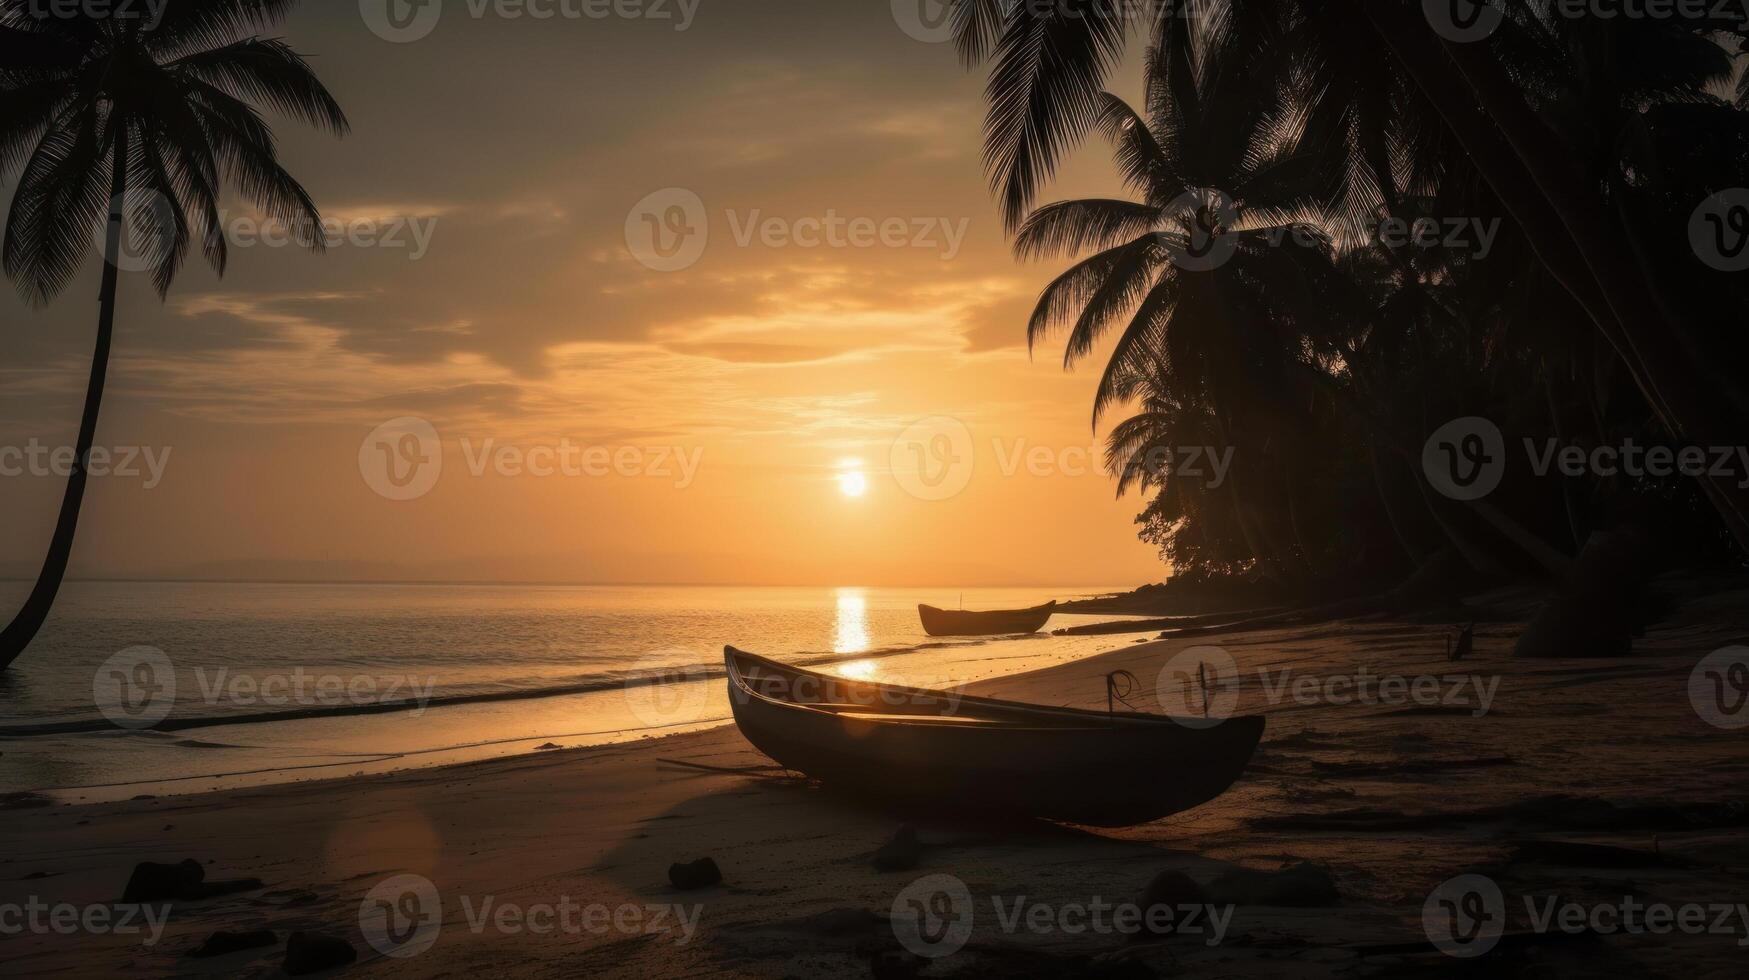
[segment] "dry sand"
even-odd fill
[[[19,977],[73,969],[83,976],[277,975],[287,932],[313,929],[349,939],[361,956],[340,972],[392,976],[686,976],[1055,975],[1101,971],[1107,975],[1298,976],[1485,972],[1491,975],[1740,976],[1749,956],[1749,921],[1707,915],[1707,933],[1509,941],[1476,962],[1427,948],[1422,909],[1432,889],[1457,874],[1484,873],[1502,889],[1510,933],[1530,929],[1525,907],[1555,895],[1589,910],[1609,904],[1749,903],[1748,734],[1705,723],[1690,701],[1687,682],[1699,656],[1749,637],[1749,592],[1712,586],[1639,642],[1631,659],[1523,662],[1507,658],[1521,621],[1480,623],[1473,655],[1455,664],[1444,655],[1445,626],[1379,618],[1195,639],[1227,649],[1242,667],[1240,710],[1269,714],[1264,744],[1246,777],[1214,803],[1160,822],[1116,831],[918,821],[923,857],[913,870],[876,872],[868,857],[906,818],[842,801],[806,785],[663,766],[662,758],[726,767],[764,764],[733,727],[614,746],[359,778],[159,799],[0,811],[0,903],[101,904],[118,899],[135,861],[199,858],[212,878],[257,876],[264,887],[228,897],[176,903],[160,942],[146,947],[140,935],[0,935],[0,972]],[[1309,860],[1327,870],[1340,896],[1334,905],[1304,908],[1238,904],[1219,944],[1200,933],[1142,945],[1095,931],[1006,929],[992,902],[1062,909],[1131,899],[1155,873],[1177,869],[1205,886],[1236,867],[1271,870]],[[1105,672],[1128,668],[1150,689],[1162,665],[1191,642],[1121,643],[1100,657],[973,685],[978,694],[1102,709]],[[919,877],[939,873],[961,880],[974,901],[970,942],[956,954],[929,963],[903,956],[887,917],[897,895]],[[360,905],[371,888],[397,874],[423,875],[439,890],[443,922],[430,949],[408,958],[380,956],[361,934]],[[1283,676],[1315,685],[1367,669],[1375,676],[1441,677],[1440,699],[1461,682],[1467,704],[1335,703],[1325,695],[1271,697]],[[1571,866],[1609,862],[1514,847],[1526,839],[1604,843],[1662,855],[1647,867]],[[274,929],[281,945],[202,961],[184,954],[216,929]],[[495,916],[575,902],[571,929],[472,921],[489,900]],[[668,864],[706,855],[722,866],[723,884],[685,893],[668,885]],[[653,924],[645,907],[678,905],[698,918],[688,939],[668,910]],[[1477,686],[1498,682],[1488,712],[1477,717]],[[1175,760],[1164,759],[1146,778],[1169,778]],[[626,905],[619,929],[599,918]]]

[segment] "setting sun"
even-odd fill
[[[851,470],[836,474],[841,493],[848,497],[861,497],[867,492],[867,481],[866,476],[861,470]]]

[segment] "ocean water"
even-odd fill
[[[718,725],[729,720],[720,659],[723,644],[846,675],[938,688],[1043,666],[1113,646],[1111,638],[1026,637],[964,640],[928,638],[917,621],[916,603],[1000,609],[1113,591],[1102,587],[943,590],[882,588],[171,583],[71,583],[35,645],[0,678],[0,791],[42,793],[63,799],[100,799],[336,776],[534,751],[544,746],[599,744]],[[1058,615],[1052,628],[1089,618]]]

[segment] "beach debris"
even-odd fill
[[[886,920],[870,909],[858,907],[839,907],[796,920],[783,927],[788,930],[835,938],[863,935],[875,932],[885,926]]]
[[[536,751],[543,751],[556,750],[563,747],[555,743],[550,741],[536,747]]]
[[[1603,844],[1557,840],[1525,840],[1514,842],[1510,863],[1534,863],[1578,867],[1603,868],[1640,868],[1664,866],[1687,867],[1689,862],[1663,854],[1660,850],[1648,851]]]
[[[913,953],[903,950],[883,949],[869,953],[871,975],[877,980],[910,980],[920,975],[922,970],[929,965],[929,961]]]
[[[189,951],[187,955],[194,958],[206,958],[226,955],[239,951],[275,945],[278,941],[275,933],[270,930],[261,929],[249,931],[237,932],[221,930],[213,933],[202,943]]]
[[[173,900],[197,900],[262,888],[263,884],[258,878],[248,878],[205,881],[205,867],[191,858],[173,864],[141,861],[134,869],[124,890],[122,902],[133,903]]]
[[[1340,897],[1333,880],[1326,870],[1309,862],[1302,862],[1277,871],[1270,871],[1240,868],[1216,878],[1205,889],[1208,902],[1217,905],[1299,907],[1324,907],[1338,904]]]
[[[870,863],[879,871],[899,871],[912,869],[920,862],[922,847],[914,827],[907,824],[901,826],[890,839],[874,852]]]
[[[1451,661],[1461,660],[1472,652],[1473,648],[1475,621],[1471,621],[1447,636],[1447,658]]]
[[[346,940],[333,936],[319,933],[296,931],[288,937],[282,969],[287,975],[303,975],[353,963],[357,958],[356,950]]]
[[[0,793],[0,810],[7,810],[37,808],[50,806],[53,801],[47,797],[35,793],[25,792]]]
[[[1166,870],[1155,875],[1142,890],[1137,903],[1143,914],[1144,931],[1131,934],[1132,941],[1142,941],[1154,936],[1170,935],[1176,915],[1170,916],[1165,923],[1157,923],[1148,913],[1157,906],[1166,906],[1175,913],[1186,906],[1202,906],[1208,903],[1203,887],[1182,871]]]
[[[722,873],[713,858],[706,856],[691,862],[672,864],[668,871],[669,880],[674,887],[681,890],[692,890],[712,886],[722,882]]]

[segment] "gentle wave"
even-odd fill
[[[640,683],[688,683],[722,679],[726,674],[721,660],[709,663],[678,664],[638,671],[610,671],[590,675],[565,683],[522,688],[461,692],[434,696],[424,700],[410,699],[342,704],[291,705],[267,710],[169,717],[137,731],[163,733],[218,726],[257,724],[322,717],[341,717],[429,709],[448,706],[562,697],[610,690]],[[805,650],[786,660],[797,666],[812,668],[865,660],[881,659],[939,649],[974,647],[993,642],[1045,638],[1044,633],[962,640],[943,640],[885,647],[849,654]],[[118,726],[101,716],[15,724],[0,724],[0,737],[25,737],[117,731]]]

